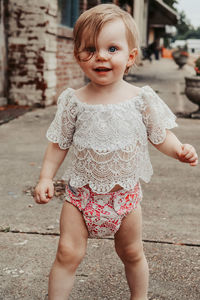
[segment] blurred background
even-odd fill
[[[84,84],[85,79],[83,74],[75,62],[73,55],[73,27],[76,20],[82,12],[100,3],[114,3],[130,13],[134,18],[139,28],[141,39],[141,61],[147,60],[151,61],[163,58],[174,59],[177,64],[180,57],[187,63],[194,67],[194,75],[197,69],[195,62],[200,54],[200,20],[199,16],[200,6],[200,0],[116,0],[110,1],[88,0],[0,0],[0,112],[12,107],[27,109],[31,107],[45,107],[55,103],[59,93],[67,87],[77,88]]]
[[[55,178],[55,197],[46,207],[35,204],[32,197],[39,174],[46,145],[45,133],[56,111],[57,94],[68,87],[77,88],[83,85],[86,79],[73,57],[73,27],[79,15],[84,11],[98,4],[112,2],[129,12],[134,18],[139,28],[141,40],[141,55],[139,64],[125,79],[138,86],[150,85],[167,104],[176,115],[178,127],[173,130],[183,143],[193,144],[199,152],[200,146],[199,129],[200,123],[200,0],[115,0],[111,1],[95,0],[0,0],[0,163],[0,246],[1,250],[0,261],[0,300],[37,300],[46,299],[48,275],[59,237],[59,217],[65,194],[65,183],[60,179],[66,167],[67,160]],[[142,183],[144,198],[143,206],[144,244],[150,269],[150,281],[149,300],[200,300],[199,269],[199,248],[200,244],[199,225],[200,208],[199,203],[200,194],[199,183],[200,173],[199,164],[195,169],[163,156],[150,145],[149,149],[155,172],[150,185]],[[77,283],[70,299],[109,299],[120,300],[129,298],[129,293],[123,273],[123,267],[114,252],[111,238],[102,240],[90,240],[86,258],[77,273],[76,279]]]

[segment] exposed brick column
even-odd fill
[[[78,87],[83,84],[83,74],[73,58],[73,50],[72,29],[58,26],[58,13],[57,0],[9,0],[8,7],[8,22],[9,26],[8,33],[8,67],[9,89],[9,98],[11,103],[16,103],[20,105],[35,105],[46,106],[51,104],[56,101],[57,92],[67,87]]]
[[[48,86],[45,71],[45,57],[48,43],[46,36],[47,27],[49,24],[49,18],[53,18],[50,14],[51,10],[46,0],[28,0],[24,2],[24,0],[9,0],[8,7],[8,13],[9,17],[8,24],[9,25],[8,32],[8,66],[9,88],[9,98],[12,103],[16,103],[22,105],[34,105],[38,104],[44,107],[46,98],[45,92]]]

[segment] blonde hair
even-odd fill
[[[133,48],[137,48],[139,52],[139,36],[137,26],[134,20],[130,14],[114,4],[100,4],[88,10],[81,14],[76,23],[74,27],[73,33],[74,39],[74,54],[76,59],[80,60],[79,55],[81,46],[84,39],[85,41],[84,47],[92,45],[96,45],[96,41],[99,33],[102,28],[106,23],[118,18],[122,20],[124,23],[126,31],[126,35],[129,48],[131,51]]]

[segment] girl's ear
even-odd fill
[[[130,51],[128,61],[126,66],[127,68],[131,67],[134,63],[138,54],[138,49],[136,48],[134,48]]]

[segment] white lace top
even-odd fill
[[[66,149],[70,148],[67,166],[63,179],[69,181],[70,185],[77,188],[88,184],[94,192],[101,193],[107,193],[117,184],[128,190],[134,187],[140,178],[147,182],[149,182],[153,172],[148,150],[148,138],[153,144],[158,144],[163,142],[166,136],[166,130],[177,126],[175,120],[175,116],[168,107],[148,85],[140,89],[140,94],[126,101],[115,104],[96,104],[92,105],[82,102],[77,98],[73,89],[69,88],[64,91],[60,96],[58,100],[58,106],[56,114],[47,132],[47,138],[54,143],[58,143],[61,149]]]

